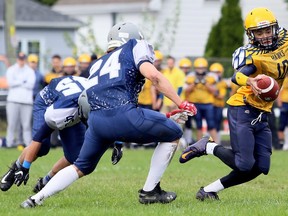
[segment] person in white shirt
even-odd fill
[[[8,92],[6,109],[7,115],[7,132],[6,136],[7,142],[7,147],[14,147],[15,143],[14,140],[17,133],[17,129],[19,129],[19,123],[22,130],[23,140],[26,146],[31,142],[32,138],[32,131],[31,127],[33,103],[33,89],[35,82],[36,78],[33,69],[29,67],[26,63],[26,55],[21,52],[17,56],[17,62],[11,66],[7,70],[6,75],[8,86]]]

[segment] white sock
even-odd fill
[[[214,149],[217,145],[219,145],[214,142],[208,142],[206,146],[206,153],[208,154],[212,154],[213,156],[213,153]]]
[[[288,143],[288,127],[285,127],[284,134],[284,145],[287,145]]]
[[[150,169],[144,186],[143,189],[145,191],[149,191],[153,190],[158,183],[159,183],[162,176],[169,164],[171,160],[172,159],[177,147],[177,143],[170,143],[167,142],[163,143],[159,143],[155,149],[153,155],[151,159]]]
[[[224,189],[224,187],[220,181],[220,179],[219,179],[214,182],[205,187],[204,186],[204,191],[207,192],[218,192]]]
[[[186,128],[185,127],[183,136],[188,144],[188,145],[192,143],[193,142],[192,137],[192,129],[190,128]]]
[[[31,198],[35,200],[35,202],[39,204],[40,203],[45,199],[57,193],[66,188],[79,178],[78,174],[73,165],[71,165],[61,170],[47,183],[43,189],[33,196]]]

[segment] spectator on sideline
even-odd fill
[[[63,68],[62,75],[64,76],[71,75],[75,76],[79,76],[80,72],[76,69],[77,64],[76,60],[72,57],[68,57],[63,60]]]
[[[49,84],[52,79],[58,77],[62,76],[62,59],[60,55],[55,54],[55,55],[52,56],[52,62],[51,60],[52,67],[51,71],[47,73],[44,77],[45,83],[48,84]]]
[[[17,56],[17,62],[8,68],[6,75],[9,88],[8,89],[7,103],[6,107],[7,117],[7,126],[6,143],[7,147],[13,147],[15,138],[15,135],[18,136],[17,128],[20,126],[23,138],[24,145],[29,145],[32,139],[32,133],[31,124],[32,120],[33,98],[33,86],[34,88],[36,78],[35,73],[26,63],[26,55],[20,51]]]
[[[81,54],[78,59],[78,69],[80,73],[80,76],[83,77],[88,78],[89,76],[89,68],[90,70],[89,66],[91,62],[91,56],[88,54],[84,54],[86,53],[82,54]]]
[[[35,54],[31,54],[29,55],[28,56],[28,65],[34,70],[36,78],[35,84],[33,90],[33,98],[34,100],[36,96],[43,88],[45,86],[44,77],[40,71],[39,70],[38,65],[39,59],[37,55]]]

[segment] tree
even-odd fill
[[[52,6],[58,1],[56,0],[35,0],[35,1],[48,6]]]
[[[221,58],[225,57],[230,58],[235,50],[239,47],[243,45],[243,38],[244,34],[243,21],[241,15],[241,9],[239,5],[239,0],[225,0],[225,1],[221,9],[221,17],[218,22],[219,23],[214,24],[210,32],[208,40],[205,49],[205,57]],[[231,63],[230,65],[230,73],[231,71]]]
[[[241,9],[239,5],[239,0],[226,0],[221,10],[221,17],[217,24],[213,25],[205,48],[205,56],[208,57],[231,57],[231,56],[235,49],[242,45],[243,45],[243,37],[244,33],[243,22],[241,15]]]

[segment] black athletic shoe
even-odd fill
[[[18,169],[17,164],[16,166],[16,162],[17,161],[13,162],[11,166],[7,172],[2,178],[0,184],[0,188],[2,191],[6,191],[10,189],[14,183],[15,179],[15,173]]]
[[[204,136],[204,137],[195,143],[189,146],[184,150],[179,159],[180,164],[181,163],[184,163],[196,157],[200,157],[201,156],[206,155],[206,146],[208,142],[214,142],[212,138],[209,136]]]
[[[162,203],[165,204],[165,203],[169,203],[176,199],[177,196],[176,193],[172,192],[167,192],[161,189],[160,185],[160,181],[153,190],[147,192],[142,190],[139,190],[139,202],[142,204]]]
[[[121,159],[123,155],[123,145],[119,144],[115,144],[115,145],[112,152],[111,161],[113,165],[116,165]]]
[[[38,203],[33,199],[30,197],[28,199],[21,203],[20,207],[25,208],[33,208],[37,206],[42,205],[42,201],[38,201],[40,202]]]
[[[43,178],[41,177],[40,177],[37,182],[35,186],[34,187],[33,191],[34,193],[38,193],[45,185],[43,182]]]
[[[199,201],[204,201],[205,199],[218,200],[219,200],[219,198],[216,192],[206,192],[204,191],[204,187],[201,187],[197,193],[196,195],[196,199],[201,200]]]

